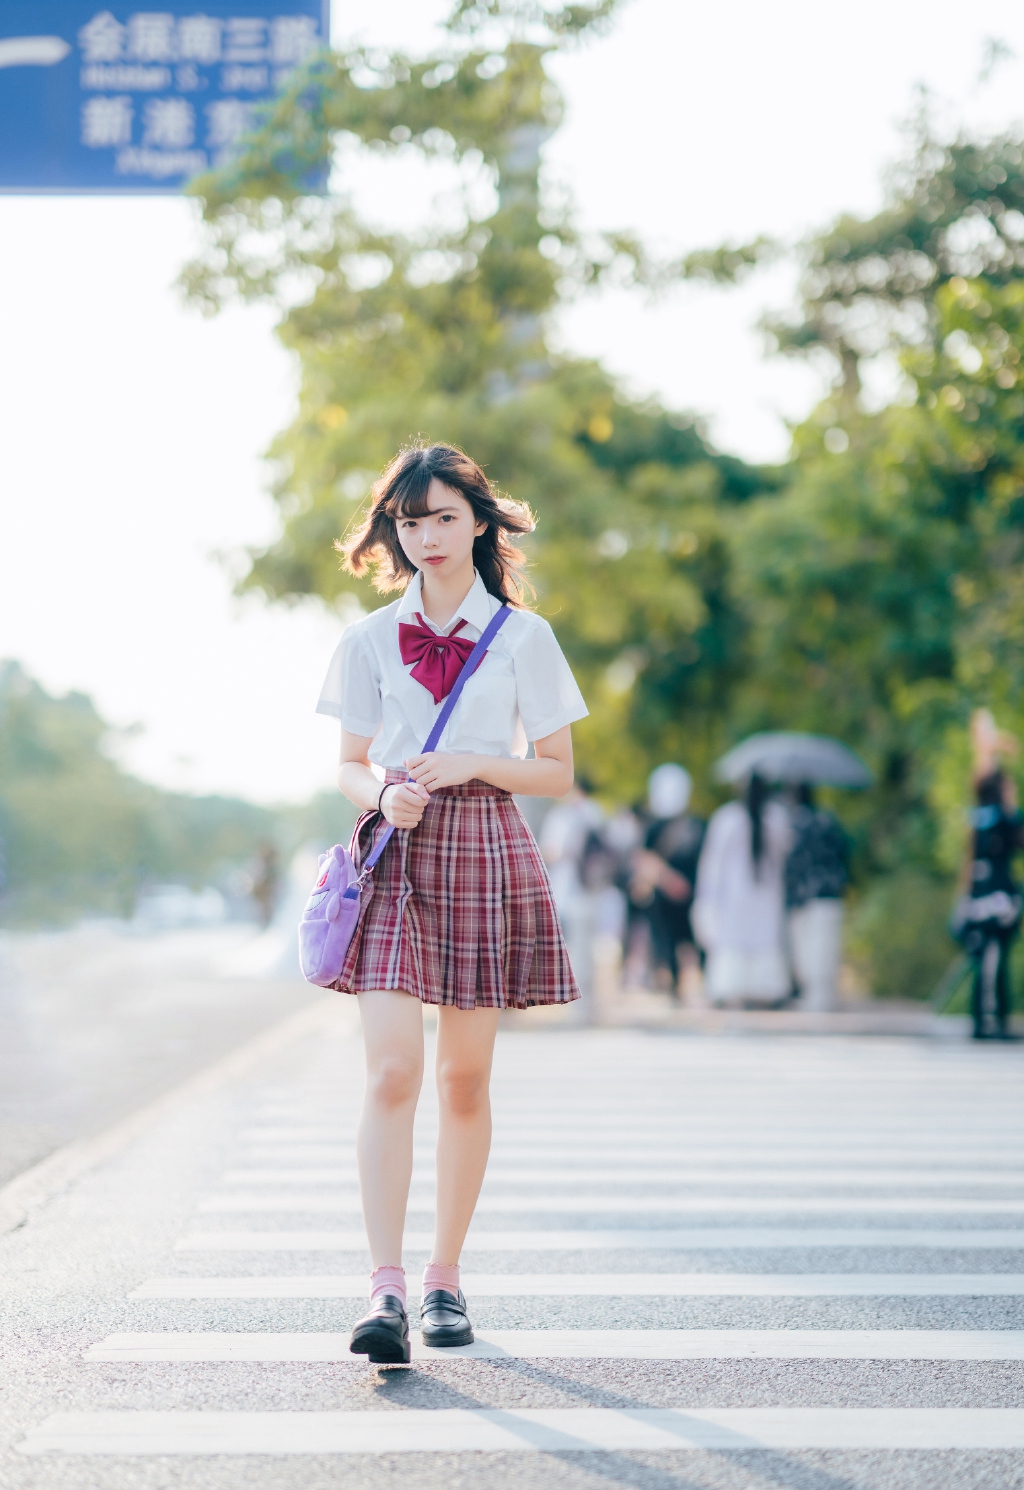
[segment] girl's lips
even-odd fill
[[[438,556],[425,559],[425,563],[432,565],[437,565],[444,562],[446,556]]]

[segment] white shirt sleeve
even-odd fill
[[[347,629],[331,660],[318,703],[315,711],[339,719],[343,728],[353,734],[371,738],[376,735],[382,721],[380,673],[374,649],[364,629],[356,625]]]
[[[544,738],[566,725],[586,717],[588,711],[579,688],[549,624],[538,617],[513,655],[519,713],[527,740],[531,742]]]

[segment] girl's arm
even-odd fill
[[[534,742],[535,759],[504,758],[478,754],[446,754],[435,752],[410,757],[405,763],[415,782],[429,791],[478,779],[515,794],[548,797],[562,797],[571,789],[574,775],[570,725],[566,725],[547,737]]]
[[[358,807],[368,811],[376,809],[379,801],[386,819],[398,828],[411,828],[418,825],[428,799],[428,792],[416,783],[394,784],[382,791],[382,784],[371,768],[368,757],[372,737],[361,737],[342,729],[338,785],[343,794]]]

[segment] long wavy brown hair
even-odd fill
[[[398,452],[373,487],[370,509],[356,531],[334,545],[344,557],[344,568],[357,577],[370,572],[376,589],[382,593],[405,588],[417,571],[403,551],[396,530],[396,517],[421,517],[429,511],[427,492],[434,479],[463,496],[471,505],[476,521],[486,523],[485,531],[473,542],[473,562],[487,590],[507,604],[522,607],[527,584],[523,575],[526,559],[511,537],[532,531],[535,522],[529,506],[503,497],[487,479],[482,469],[464,451],[448,444],[413,445]]]

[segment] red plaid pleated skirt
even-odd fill
[[[547,871],[536,843],[510,794],[474,779],[468,783],[434,792],[416,829],[396,831],[375,868],[364,895],[362,914],[334,989],[354,993],[375,989],[402,990],[427,1003],[463,1008],[516,1008],[569,1002],[580,997],[561,932]],[[359,865],[387,824],[377,813],[367,813],[357,822],[350,851]],[[404,772],[388,772],[388,781],[405,779]]]

